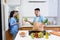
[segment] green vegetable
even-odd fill
[[[25,16],[24,21],[28,21],[27,16],[26,18]]]
[[[19,21],[19,15],[16,15],[15,17],[17,21],[18,23]]]
[[[34,33],[31,33],[31,37],[34,38]]]
[[[43,33],[41,32],[39,32],[38,35],[39,38],[43,38]]]
[[[48,21],[47,17],[43,22],[44,24],[48,22]]]

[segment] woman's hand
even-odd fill
[[[18,21],[17,24],[20,24]]]

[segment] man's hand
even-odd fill
[[[32,25],[33,25],[33,22],[27,21],[28,22]]]

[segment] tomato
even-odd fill
[[[38,33],[35,33],[34,36],[36,38],[38,38]]]

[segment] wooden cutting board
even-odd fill
[[[53,32],[49,32],[52,34],[58,36],[60,36],[60,32],[55,31]]]

